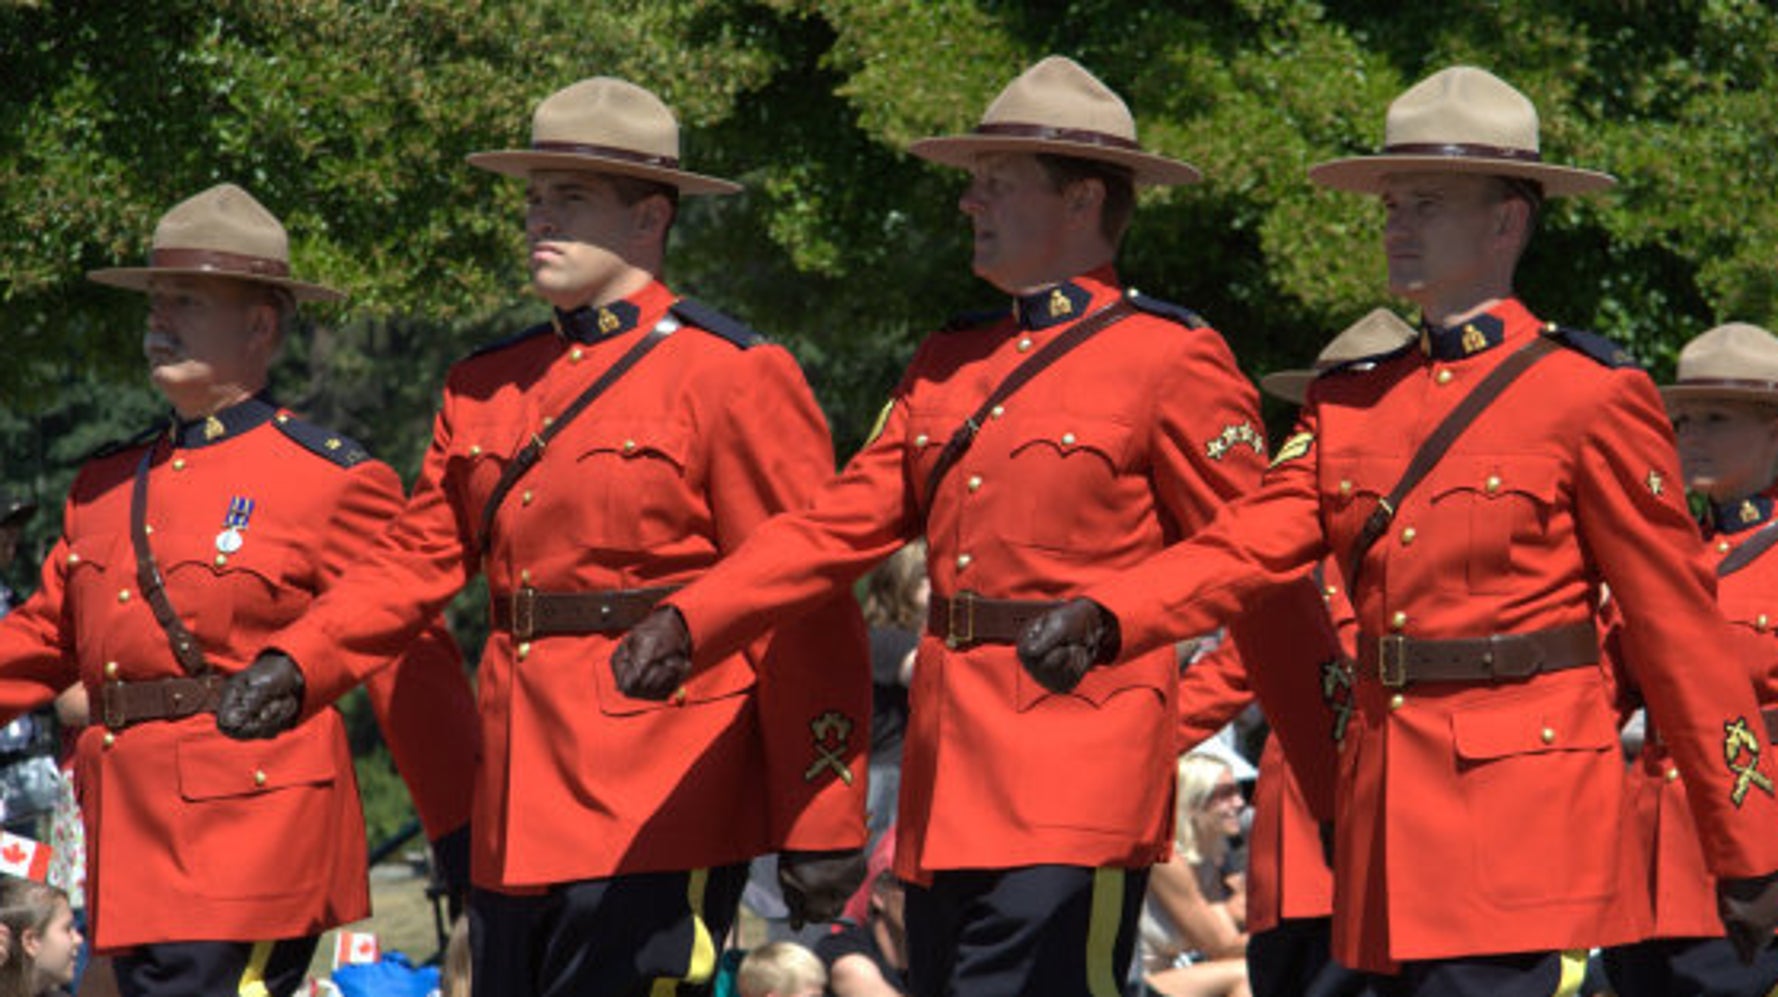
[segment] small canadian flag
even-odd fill
[[[336,941],[332,968],[337,969],[342,965],[365,964],[374,964],[380,960],[380,948],[377,936],[374,932],[357,932],[341,930],[336,933]]]
[[[53,851],[50,846],[32,839],[0,831],[0,873],[42,882],[46,879]]]

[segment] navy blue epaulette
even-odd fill
[[[1561,326],[1555,323],[1548,323],[1543,332],[1563,345],[1583,354],[1606,367],[1642,369],[1642,364],[1624,348],[1608,338],[1588,331]]]
[[[370,454],[360,443],[344,435],[307,421],[285,412],[281,412],[271,421],[291,440],[313,453],[343,468],[350,468],[371,459]]]
[[[544,322],[516,333],[505,336],[480,346],[466,356],[475,357],[501,350],[544,333],[553,332],[553,327],[550,323]]]
[[[1371,370],[1378,366],[1419,348],[1418,339],[1411,339],[1395,348],[1384,352],[1354,358],[1334,364],[1317,373],[1317,377],[1347,373],[1357,373]]]
[[[89,451],[79,459],[79,463],[105,458],[139,447],[167,431],[169,424],[168,420],[162,419],[130,437],[106,442]]]
[[[964,312],[952,316],[939,328],[939,332],[957,332],[981,328],[998,322],[1008,317],[1011,313],[1010,308],[1003,307],[995,309],[987,309]]]
[[[1133,289],[1125,296],[1131,305],[1142,311],[1176,321],[1190,329],[1205,328],[1209,324],[1200,316],[1189,308],[1145,295]]]
[[[705,331],[744,349],[767,342],[766,337],[736,319],[691,298],[681,298],[668,311],[683,323]]]

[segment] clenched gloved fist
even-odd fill
[[[1028,625],[1018,643],[1017,652],[1022,665],[1040,684],[1053,693],[1067,693],[1075,688],[1091,667],[1114,660],[1120,643],[1116,618],[1087,598],[1077,597],[1043,614]]]
[[[847,901],[863,884],[868,868],[867,857],[862,849],[834,851],[785,851],[780,853],[778,871],[779,884],[788,909],[791,928],[798,931],[807,923],[832,921],[840,915]]]
[[[1716,888],[1719,915],[1742,963],[1752,964],[1762,949],[1773,941],[1774,930],[1778,928],[1778,871],[1763,876],[1740,879],[1720,879]]]
[[[610,662],[618,687],[625,695],[639,699],[659,701],[666,699],[685,682],[691,671],[691,639],[682,616],[672,606],[659,606],[630,630],[612,654]]]
[[[281,652],[269,651],[260,654],[248,668],[230,677],[225,683],[216,713],[218,728],[227,736],[243,740],[272,738],[294,726],[301,709],[305,687],[304,678],[295,661]]]

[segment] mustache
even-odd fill
[[[150,356],[157,352],[171,353],[176,355],[181,352],[181,345],[178,340],[163,333],[152,331],[144,333],[143,340],[143,354]]]

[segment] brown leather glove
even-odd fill
[[[1716,889],[1719,916],[1742,964],[1752,964],[1762,949],[1773,941],[1774,930],[1778,928],[1778,871],[1757,877],[1718,880]]]
[[[294,726],[301,709],[305,688],[303,675],[295,661],[281,652],[268,651],[260,654],[248,668],[230,677],[225,683],[216,712],[217,727],[227,736],[243,740],[272,738]]]
[[[1087,598],[1077,597],[1031,621],[1017,644],[1018,657],[1027,672],[1052,693],[1066,693],[1073,690],[1091,667],[1114,660],[1120,643],[1116,618]]]
[[[691,670],[691,639],[682,615],[672,606],[658,606],[626,634],[611,656],[610,663],[618,688],[626,695],[637,699],[663,701],[683,685]]]
[[[806,851],[786,850],[779,854],[778,878],[793,930],[800,930],[806,923],[832,921],[840,915],[847,901],[863,884],[868,868],[867,857],[862,849],[831,851]]]

